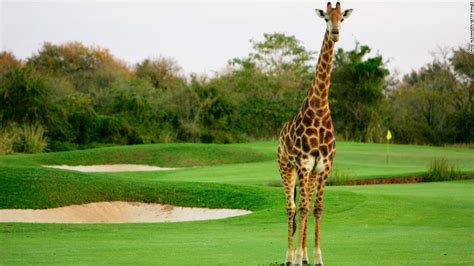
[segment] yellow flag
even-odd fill
[[[387,132],[386,138],[387,140],[391,140],[392,138],[391,132],[389,129]]]

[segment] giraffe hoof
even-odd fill
[[[285,262],[284,265],[287,266],[292,266],[292,263],[290,262]]]
[[[302,265],[309,265],[309,262],[307,260],[303,260],[302,263]]]
[[[319,263],[317,263],[313,266],[323,266],[323,264]]]

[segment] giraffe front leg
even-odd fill
[[[305,237],[306,232],[307,220],[309,213],[310,200],[311,198],[309,194],[307,183],[308,182],[309,170],[304,168],[298,170],[299,186],[300,195],[299,206],[300,225],[299,232],[298,244],[296,254],[296,258],[295,265],[303,265],[303,261],[308,262],[307,253],[305,258],[306,235]]]
[[[319,182],[316,194],[313,212],[315,221],[315,237],[314,258],[315,266],[323,266],[323,262],[322,257],[320,246],[320,222],[322,217],[323,209],[323,196],[325,184],[328,174],[328,172],[323,172],[319,178]]]
[[[323,266],[322,256],[320,246],[320,223],[323,210],[322,202],[315,201],[315,206],[314,210],[315,228],[315,239],[314,256],[314,260],[315,266]],[[317,198],[319,195],[318,194],[317,192]]]
[[[305,230],[303,236],[304,236],[303,243],[303,254],[302,265],[309,265],[309,259],[307,249],[307,227],[306,225]],[[306,217],[307,220],[309,215],[307,216]],[[307,226],[307,221],[305,223]]]
[[[318,180],[318,175],[314,172],[310,172],[308,185],[309,197],[309,201],[311,201],[312,196],[316,187]],[[303,265],[309,265],[309,259],[307,249],[307,245],[306,247],[307,241],[307,225],[305,228],[303,244],[303,259],[302,261]],[[306,224],[308,223],[306,222],[305,222]],[[307,217],[308,218],[309,214]]]
[[[293,237],[295,228],[294,227],[296,211],[296,207],[293,201],[291,204],[287,205],[288,223],[288,246],[286,254],[285,262],[285,266],[289,266],[292,265],[294,257],[293,250]]]
[[[289,190],[286,194],[287,204],[288,226],[288,246],[286,254],[285,263],[286,266],[292,265],[294,257],[293,254],[293,238],[295,227],[295,223],[296,207],[294,201],[294,189],[287,189]],[[293,188],[294,188],[294,184],[293,183]],[[286,188],[285,191],[287,191]]]

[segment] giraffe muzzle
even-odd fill
[[[331,33],[332,36],[331,37],[334,42],[337,42],[339,39],[339,31],[337,30],[332,30]]]

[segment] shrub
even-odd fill
[[[98,115],[100,121],[98,131],[98,140],[102,142],[108,142],[117,143],[122,145],[140,143],[137,139],[136,135],[133,129],[125,118],[116,116],[112,116]]]
[[[330,173],[328,178],[326,182],[326,185],[331,186],[348,184],[351,179],[354,179],[350,177],[355,175],[350,170],[342,169],[335,169],[333,168]]]
[[[48,146],[48,151],[53,152],[65,151],[76,150],[80,148],[78,144],[74,143],[59,141],[52,139],[50,139]]]
[[[51,93],[49,79],[34,72],[28,66],[16,69],[12,69],[0,78],[0,102],[1,124],[15,123],[40,123],[48,120],[50,115],[51,103]]]
[[[46,149],[47,145],[47,140],[45,136],[43,127],[40,125],[30,125],[26,124],[19,128],[18,137],[14,143],[14,148],[15,152],[32,153],[38,153],[42,152]]]
[[[18,138],[18,134],[12,131],[7,129],[0,130],[0,155],[3,155],[10,154],[14,153],[14,147],[13,149],[14,143]]]
[[[326,182],[326,185],[329,186],[344,185],[349,184],[351,180],[352,180],[354,175],[352,171],[345,169],[334,169],[332,170],[331,170],[330,174]],[[283,187],[282,182],[279,178],[278,180],[272,180],[267,182],[267,185],[273,187]]]
[[[100,124],[100,120],[97,114],[93,111],[80,111],[78,112],[72,113],[69,117],[68,121],[71,126],[72,130],[74,136],[72,140],[73,143],[81,144],[85,144],[89,143],[93,141],[97,138],[97,130]]]
[[[474,142],[469,142],[471,143],[461,143],[449,144],[445,144],[444,147],[451,148],[469,149],[474,149]]]
[[[436,158],[431,161],[429,167],[428,172],[426,177],[426,181],[428,182],[445,181],[457,179],[457,178],[460,174],[459,170],[458,170],[456,165],[445,158]]]

